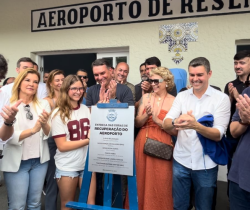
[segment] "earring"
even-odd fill
[[[167,87],[168,87],[167,83],[166,86]]]

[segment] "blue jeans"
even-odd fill
[[[21,162],[20,167],[17,172],[4,172],[4,177],[6,185],[9,202],[8,210],[24,210],[27,202],[27,210],[41,210],[41,195],[43,188],[45,178],[48,166],[48,162],[41,164],[40,162],[40,158],[33,158],[35,159],[23,160]]]
[[[218,165],[214,168],[205,170],[193,170],[185,167],[174,160],[173,165],[173,190],[174,210],[186,210],[189,208],[190,200],[190,194],[191,184],[193,183],[194,190],[195,196],[195,210],[211,210],[212,208],[214,192],[216,187],[218,170]]]
[[[55,178],[55,173],[56,169],[54,156],[55,156],[57,148],[56,144],[53,138],[51,137],[47,139],[49,148],[50,155],[50,159],[48,163],[48,168],[45,180],[46,184],[45,191],[46,194],[45,199],[45,210],[56,210],[57,208],[57,201],[58,189],[57,182]]]
[[[60,179],[62,176],[67,177],[71,177],[72,179],[76,177],[83,178],[84,172],[84,170],[78,171],[63,171],[57,168],[56,167],[55,177],[56,179]]]
[[[240,188],[238,184],[234,182],[230,181],[229,188],[229,192],[230,206],[230,210],[250,210],[250,192],[248,192]]]

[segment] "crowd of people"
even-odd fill
[[[41,79],[37,64],[28,57],[20,58],[17,63],[16,71],[18,75],[0,89],[0,143],[4,146],[0,169],[3,173],[7,191],[8,209],[41,209],[41,193],[45,193],[45,210],[56,210],[58,194],[60,194],[61,210],[70,209],[65,206],[67,202],[74,200],[77,188],[84,187],[83,177],[90,136],[91,107],[99,103],[109,103],[110,99],[117,99],[117,103],[126,103],[130,106],[135,106],[135,140],[134,144],[137,180],[139,210],[187,210],[193,207],[198,210],[208,210],[215,209],[216,200],[218,169],[218,164],[228,165],[228,193],[231,210],[250,210],[250,152],[250,90],[249,86],[250,64],[250,51],[240,51],[234,57],[234,67],[237,78],[225,85],[224,94],[217,86],[210,86],[209,81],[212,75],[210,63],[206,58],[202,57],[195,58],[189,63],[187,72],[182,69],[169,69],[161,66],[161,61],[156,57],[147,58],[139,67],[141,79],[140,83],[134,85],[126,81],[130,70],[128,63],[121,62],[114,68],[104,59],[97,59],[92,64],[92,69],[96,85],[88,87],[88,72],[83,69],[75,70],[75,74],[66,76],[62,70],[56,69],[44,73]],[[93,205],[103,205],[103,173],[92,173],[87,203]],[[150,141],[162,146],[170,148],[168,152],[173,159],[160,154],[149,153],[145,147],[146,141],[150,148],[154,146]],[[0,81],[5,78],[8,68],[7,60],[0,53]],[[124,193],[124,208],[129,210],[129,198],[128,193]],[[190,85],[187,87],[187,74]],[[125,181],[122,186],[127,190]]]

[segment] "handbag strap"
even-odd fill
[[[146,130],[146,134],[145,143],[148,137],[148,130],[149,126],[148,125],[148,121],[147,123]],[[162,103],[161,108],[161,110],[165,99],[167,95],[168,94],[166,94]],[[173,141],[172,140],[172,136],[171,139],[171,145],[170,146],[174,147]],[[151,94],[153,93],[149,93],[150,95],[149,100],[151,100]],[[154,97],[154,101],[153,106],[154,108],[155,99]]]
[[[149,128],[148,123],[147,121],[146,132],[146,136],[145,143],[148,137],[148,126]],[[161,109],[159,110],[161,110],[166,97],[168,93],[167,93],[164,97],[161,107]],[[149,93],[149,101],[151,101],[151,99],[152,93]],[[155,97],[154,96],[153,109],[154,107],[155,101]],[[172,143],[172,142],[171,141],[171,143]]]
[[[148,126],[149,128],[148,124],[149,124],[147,121],[146,130],[146,136],[145,143],[148,137]],[[151,98],[152,93],[149,93],[149,100],[150,102]]]

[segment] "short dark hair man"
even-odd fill
[[[134,105],[133,96],[131,90],[126,86],[118,83],[118,84],[112,79],[111,74],[111,70],[110,65],[107,60],[103,59],[97,59],[92,63],[92,67],[93,73],[95,79],[99,84],[91,86],[88,90],[86,105],[91,106],[97,104],[98,102],[105,101],[108,99],[115,99],[115,98],[120,102],[124,103],[128,103],[130,105]]]
[[[250,146],[250,126],[249,128],[250,122],[250,88],[246,88],[242,93],[237,99],[237,103],[236,105],[237,109],[232,118],[232,121],[230,125],[230,129],[231,133],[234,138],[240,138],[237,148],[234,154],[231,167],[229,172],[228,179],[230,180],[229,185],[229,189],[230,209],[234,210],[238,210],[249,209],[250,205],[250,181],[249,177],[250,163],[250,154],[249,150]]]
[[[21,57],[17,62],[16,72],[19,74],[21,72],[29,68],[33,68],[34,62],[28,57]],[[47,97],[47,93],[46,84],[40,82],[38,87],[37,94],[37,95],[39,99],[43,99],[43,98]],[[6,85],[1,88],[1,90],[9,95],[9,98],[11,98],[12,92],[12,90],[14,83],[13,83]]]
[[[133,96],[131,90],[125,85],[123,85],[119,83],[117,84],[112,78],[112,72],[111,67],[108,61],[104,59],[97,59],[92,63],[92,67],[93,73],[95,79],[99,84],[94,85],[90,87],[89,87],[87,95],[86,104],[89,107],[98,103],[106,102],[110,99],[117,99],[119,103],[120,102],[124,103],[128,103],[128,105],[133,106],[134,105]],[[97,187],[96,204],[99,205],[103,205],[103,191],[102,186],[103,174],[97,173],[96,175],[97,183]]]
[[[199,57],[192,60],[189,64],[188,70],[189,74],[189,81],[192,86],[192,88],[179,93],[175,99],[171,108],[163,121],[163,128],[171,134],[178,134],[173,156],[174,157],[173,170],[173,189],[174,209],[188,209],[190,202],[190,188],[192,183],[194,183],[195,199],[195,208],[200,209],[212,209],[214,192],[216,187],[218,171],[218,166],[208,155],[204,155],[204,151],[199,138],[206,138],[210,141],[220,141],[226,130],[230,116],[230,101],[227,95],[213,88],[209,84],[209,80],[212,74],[209,61],[203,57]],[[213,127],[207,127],[197,121],[208,114],[213,115]],[[198,133],[203,136],[199,137],[198,138]]]
[[[154,56],[154,57],[147,58],[145,61],[146,69],[146,74],[149,76],[150,71],[155,68],[158,67],[162,66],[161,65],[161,62],[158,58]]]
[[[88,76],[88,72],[84,69],[79,69],[76,74],[82,81],[84,85],[85,89],[87,89]]]
[[[236,110],[236,105],[237,101],[236,100],[246,87],[245,82],[247,79],[247,77],[250,73],[250,52],[249,50],[245,50],[239,52],[235,54],[234,59],[234,69],[237,76],[238,77],[234,80],[226,84],[224,91],[229,97],[231,102],[231,110],[230,123],[232,118],[232,117]],[[231,134],[229,127],[228,126],[227,133],[226,132],[228,141],[231,143],[231,151],[229,151],[229,158],[227,167],[229,172],[231,165],[232,161],[231,158],[233,155],[240,139],[240,136],[236,138],[234,138]]]
[[[19,73],[28,68],[32,68],[34,67],[34,63],[31,58],[27,57],[24,57],[20,58],[17,62],[16,72],[19,74]]]

